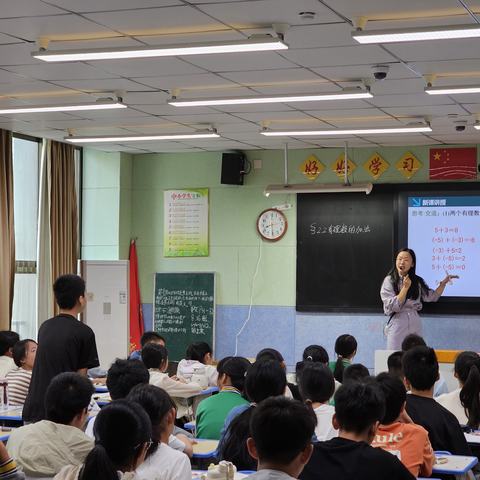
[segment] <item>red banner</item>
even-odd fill
[[[444,179],[448,180],[465,179],[477,179],[477,151],[476,147],[470,147],[466,148],[430,148],[430,164],[429,175],[431,180],[435,180]]]
[[[140,338],[144,331],[143,316],[138,277],[138,263],[135,240],[132,240],[130,245],[129,256],[130,264],[129,268],[130,276],[129,274],[130,286],[130,352],[140,349]]]

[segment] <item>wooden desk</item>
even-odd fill
[[[198,443],[193,445],[193,454],[192,458],[202,459],[214,457],[216,453],[219,441],[218,440],[196,439]]]

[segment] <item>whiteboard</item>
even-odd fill
[[[82,321],[91,327],[95,334],[100,366],[104,369],[108,369],[113,361],[117,358],[127,358],[129,354],[129,260],[109,261],[97,261],[81,260],[81,274],[86,283],[86,293],[87,305],[82,317]]]

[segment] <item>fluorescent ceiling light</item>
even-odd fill
[[[387,134],[416,133],[429,132],[433,131],[429,125],[421,125],[423,126],[407,127],[375,128],[353,129],[341,129],[301,131],[275,131],[267,130],[259,132],[263,135],[268,136],[289,136],[293,137],[308,136],[328,136],[351,135],[364,135]]]
[[[352,37],[358,42],[362,44],[403,42],[437,40],[450,39],[471,38],[480,37],[480,25],[476,24],[469,24],[467,25],[456,25],[432,27],[417,27],[401,29],[377,30],[366,31],[362,30],[352,32]]]
[[[73,143],[118,143],[138,141],[170,140],[186,140],[193,139],[216,138],[221,137],[216,132],[210,131],[203,131],[203,132],[172,134],[150,135],[137,135],[103,136],[67,136],[63,140]]]
[[[473,85],[469,86],[467,85],[465,86],[443,86],[445,87],[439,86],[435,87],[431,86],[425,88],[425,92],[431,95],[450,94],[461,94],[480,93],[480,85]]]
[[[111,48],[80,49],[59,51],[49,50],[42,50],[32,53],[33,57],[44,61],[52,62],[82,61],[138,58],[193,55],[206,54],[233,53],[280,50],[284,50],[288,49],[288,45],[279,38],[272,37],[269,35],[258,35],[245,40],[202,43],[181,44],[161,46],[129,47]]]
[[[119,109],[127,108],[127,106],[120,102],[115,100],[110,100],[106,101],[99,101],[90,103],[54,105],[25,106],[2,108],[0,108],[0,114],[36,113],[49,112],[64,112],[77,111],[96,110]]]
[[[342,185],[334,184],[302,184],[270,185],[267,186],[264,191],[264,195],[268,197],[271,194],[305,193],[343,193],[348,192],[353,193],[357,192],[368,194],[372,191],[373,186],[372,183],[360,183],[358,184],[350,185],[340,184]]]
[[[206,106],[229,105],[257,104],[278,103],[309,102],[317,101],[340,100],[344,100],[368,98],[374,97],[369,91],[357,89],[357,91],[353,90],[345,90],[334,93],[300,94],[257,96],[249,96],[225,98],[188,99],[173,99],[168,101],[168,104],[178,107],[189,107]]]
[[[476,130],[480,130],[480,124],[475,124],[474,127]]]

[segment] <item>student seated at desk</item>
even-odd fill
[[[249,421],[257,404],[270,397],[284,395],[287,382],[285,371],[278,361],[272,360],[255,361],[248,371],[245,381],[245,393],[251,404],[238,406],[231,411],[226,420],[224,429],[218,448],[218,459],[230,461],[240,470],[254,470],[256,466],[256,460],[250,456],[245,442],[250,435]]]
[[[371,381],[363,384],[354,382],[341,386],[335,394],[335,414],[333,418],[334,427],[339,430],[339,437],[323,442],[318,442],[314,444],[312,456],[299,478],[305,480],[415,480],[413,476],[395,456],[379,448],[373,448],[370,444],[376,432],[380,419],[384,417],[385,405],[384,396],[379,387]]]
[[[203,372],[206,378],[208,386],[217,386],[218,374],[216,367],[213,364],[213,352],[209,344],[205,342],[193,342],[187,349],[186,354],[186,358],[180,361],[177,368],[177,377],[186,381],[189,382],[196,371]]]
[[[245,377],[251,365],[247,359],[242,357],[230,357],[223,358],[217,365],[218,375],[218,385],[220,392],[205,399],[200,402],[197,408],[196,415],[196,437],[204,439],[220,439],[222,429],[226,418],[232,409],[240,405],[249,405],[249,402],[242,396],[244,391]]]
[[[347,367],[351,364],[353,359],[357,352],[357,341],[352,335],[344,334],[339,336],[336,340],[334,349],[337,356],[336,361],[329,362],[329,366],[333,373],[335,378],[339,383],[343,383],[343,373],[346,367]]]
[[[141,348],[140,350],[137,350],[131,353],[129,359],[134,360],[142,360],[141,353],[144,346],[150,343],[153,343],[161,345],[165,347],[166,346],[166,342],[165,338],[156,332],[152,331],[148,331],[143,333],[140,340]]]
[[[480,357],[476,352],[466,351],[458,354],[454,366],[454,375],[458,380],[460,387],[447,394],[441,395],[435,399],[438,403],[454,414],[461,425],[467,425],[475,429],[479,429],[480,417]]]
[[[387,362],[388,373],[397,377],[403,382],[404,380],[404,374],[402,364],[402,360],[404,352],[402,351],[396,351],[389,355]]]
[[[152,443],[150,439],[152,434],[150,419],[144,409],[137,404],[124,400],[118,400],[104,407],[98,415],[95,424],[95,446],[87,456],[83,465],[66,465],[53,480],[133,480],[138,478],[134,472],[144,461],[146,454]]]
[[[381,448],[397,456],[415,477],[430,477],[435,458],[428,436],[428,432],[422,427],[414,424],[405,412],[405,407],[407,394],[404,384],[399,378],[387,373],[381,373],[376,377],[376,381],[385,395],[385,414],[376,432],[372,446]]]
[[[407,397],[406,410],[413,422],[423,427],[428,431],[431,444],[434,450],[447,451],[455,455],[472,455],[458,421],[454,415],[434,400],[433,395],[434,385],[438,377],[439,370],[437,358],[434,350],[425,346],[417,346],[405,352],[402,361],[407,389],[412,392]]]
[[[251,456],[258,461],[258,471],[246,478],[250,480],[289,480],[298,478],[304,466],[308,462],[312,451],[311,438],[314,432],[315,418],[310,409],[299,402],[282,397],[274,397],[264,401],[254,410],[250,423],[251,436],[247,441],[247,447]]]
[[[303,369],[300,378],[300,392],[305,402],[310,405],[317,418],[317,424],[315,428],[315,434],[318,441],[324,441],[335,437],[339,434],[334,428],[332,424],[332,418],[334,414],[334,407],[328,404],[334,392],[335,386],[333,374],[327,366],[320,363],[308,363]]]
[[[13,406],[23,405],[27,396],[31,379],[32,371],[34,365],[37,347],[37,343],[33,340],[27,339],[17,342],[14,346],[12,352],[14,362],[18,368],[9,372],[6,377],[8,381],[8,388],[9,404]]]
[[[24,426],[13,430],[8,442],[8,451],[27,475],[35,477],[51,477],[55,475],[67,464],[80,465],[93,447],[93,441],[83,431],[87,417],[87,408],[94,390],[92,384],[85,376],[71,372],[65,372],[54,377],[47,390],[45,398],[46,420]]]
[[[13,359],[13,348],[15,344],[19,341],[19,336],[17,332],[11,331],[0,331],[0,378],[5,378],[7,374],[17,368]]]
[[[187,455],[168,446],[169,438],[173,431],[176,417],[176,406],[170,396],[163,390],[152,385],[136,385],[126,399],[136,403],[144,408],[149,417],[152,424],[152,438],[153,443],[147,452],[146,459],[137,469],[137,475],[143,480],[191,480],[192,476],[190,461]]]
[[[402,351],[405,352],[417,346],[427,346],[425,340],[420,336],[416,334],[410,334],[406,336],[401,345]],[[448,386],[440,371],[434,386],[433,397],[437,397],[443,394],[448,393]]]
[[[356,363],[352,364],[345,368],[343,375],[343,383],[354,382],[358,382],[362,383],[368,381],[371,377],[368,368],[363,365],[364,364]]]

